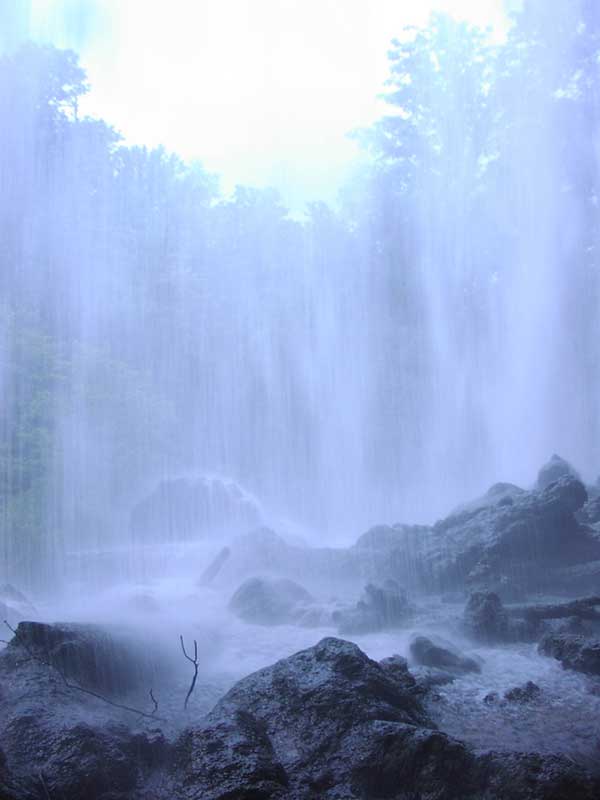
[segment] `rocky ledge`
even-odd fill
[[[403,658],[389,658],[378,664],[350,642],[332,637],[240,680],[202,719],[187,718],[184,728],[168,736],[152,717],[126,724],[97,699],[67,691],[49,667],[32,657],[30,629],[22,628],[0,658],[0,711],[6,724],[0,727],[0,797],[4,800],[39,800],[56,797],[65,800],[116,800],[150,798],[154,800],[323,800],[435,798],[441,800],[592,800],[600,795],[600,782],[566,757],[519,753],[478,753],[436,729],[423,704],[423,692],[411,675]],[[96,658],[109,657],[107,649],[99,649]],[[70,641],[78,638],[71,628]]]

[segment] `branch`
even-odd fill
[[[136,714],[143,717],[163,721],[167,721],[154,715],[158,704],[151,714],[138,709],[113,701],[106,697],[92,690],[83,687],[75,683],[71,683],[61,669],[50,661],[42,658],[36,654],[26,645],[22,642],[18,643],[24,648],[30,657],[32,659],[56,671],[57,672],[66,688],[78,691],[98,699],[114,707]],[[4,623],[15,636],[17,635],[16,630],[4,619]]]
[[[596,606],[600,606],[600,596],[593,596],[565,603],[553,605],[551,604],[539,606],[525,606],[508,609],[508,613],[512,616],[521,617],[525,617],[536,621],[546,619],[564,619],[572,616],[576,616],[582,619],[596,620],[600,619],[600,613],[596,610]]]
[[[149,695],[153,703],[154,707],[153,711],[151,712],[151,716],[154,716],[158,710],[158,703],[153,693],[153,689],[151,688],[149,692]]]
[[[193,664],[194,668],[194,674],[187,694],[184,703],[184,709],[187,709],[189,699],[194,690],[198,674],[198,655],[197,640],[194,639],[194,658],[191,658],[186,651],[183,636],[180,634],[180,644],[185,658]]]

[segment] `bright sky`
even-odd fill
[[[345,136],[349,130],[367,125],[381,114],[382,105],[376,98],[387,75],[387,48],[405,25],[424,23],[432,9],[440,9],[477,24],[502,30],[506,25],[505,0],[31,0],[31,29],[36,38],[78,50],[93,88],[82,110],[107,120],[124,134],[127,142],[154,145],[162,143],[185,158],[201,160],[208,169],[221,173],[225,190],[237,183],[276,186],[292,206],[312,197],[330,200],[357,154],[356,145]]]

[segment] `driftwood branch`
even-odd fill
[[[181,648],[185,658],[194,665],[194,674],[187,694],[184,703],[184,709],[186,709],[190,698],[194,690],[198,674],[198,653],[197,640],[194,639],[194,657],[189,656],[186,650],[183,637],[181,634],[180,639]]]
[[[600,596],[594,596],[565,603],[536,606],[524,606],[506,609],[511,616],[528,618],[537,621],[547,619],[563,619],[571,617],[578,617],[582,619],[595,620],[600,620],[600,611],[595,607],[600,606]]]
[[[31,650],[28,646],[21,642],[20,644],[28,654],[30,658],[57,672],[66,688],[80,692],[100,700],[111,706],[133,713],[146,718],[163,721],[165,720],[155,716],[155,712],[157,708],[157,703],[153,712],[149,713],[127,705],[116,702],[95,691],[88,689],[70,681],[62,670],[47,657],[47,659],[42,658]],[[4,619],[4,623],[12,633],[16,636],[16,630]]]

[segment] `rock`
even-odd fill
[[[94,725],[80,722],[70,725],[63,720],[62,724],[24,715],[12,721],[6,732],[10,746],[10,760],[15,779],[22,781],[34,776],[38,782],[38,797],[59,797],[63,800],[108,800],[138,796],[136,791],[147,775],[165,763],[169,751],[161,733],[134,734],[124,725]]]
[[[466,746],[433,728],[418,696],[404,683],[405,663],[395,658],[382,665],[373,661],[351,643],[330,638],[243,679],[230,690],[202,723],[183,733],[177,742],[171,775],[172,797],[201,800],[309,800],[362,800],[435,798],[442,800],[530,800],[592,800],[599,785],[565,758],[488,753],[478,756]]]
[[[406,623],[412,612],[412,608],[408,601],[405,593],[394,580],[388,579],[381,585],[369,584],[365,587],[363,595],[354,608],[334,612],[332,617],[337,626],[340,633],[360,634],[395,628]]]
[[[325,584],[333,592],[339,590],[346,591],[379,568],[384,559],[383,554],[374,562],[365,558],[364,554],[351,548],[314,548],[291,543],[269,528],[261,527],[236,538],[231,547],[231,555],[219,573],[218,579],[223,583],[236,584],[253,575],[261,574],[289,578],[319,592]]]
[[[501,592],[508,599],[516,599],[525,586],[531,593],[551,590],[566,591],[578,581],[564,569],[578,568],[592,561],[600,561],[600,538],[593,528],[578,521],[575,515],[587,500],[587,492],[582,483],[572,476],[566,476],[538,491],[516,493],[511,496],[511,502],[463,509],[436,523],[431,529],[420,532],[418,536],[406,533],[403,556],[394,549],[394,563],[397,573],[410,586],[415,583],[441,593],[467,587],[472,590]]]
[[[504,699],[509,702],[514,703],[526,703],[538,700],[541,694],[541,690],[539,686],[531,681],[529,681],[522,686],[518,686],[506,691],[504,694]]]
[[[10,641],[6,652],[9,657],[21,650],[56,669],[68,679],[87,689],[119,695],[138,687],[155,685],[159,665],[140,652],[123,635],[111,634],[99,626],[72,624],[48,624],[36,622],[20,622],[15,635]]]
[[[198,582],[198,585],[203,587],[208,585],[213,581],[220,571],[223,566],[230,556],[231,552],[229,547],[223,547],[211,563],[207,567],[202,574]]]
[[[290,579],[282,578],[276,578],[254,577],[247,580],[236,590],[229,603],[229,609],[237,616],[247,622],[264,625],[292,624],[300,622],[302,617],[315,602],[313,597],[301,586]]]
[[[538,474],[536,485],[536,489],[544,489],[552,483],[564,477],[571,477],[580,481],[581,479],[576,470],[565,460],[558,455],[554,454],[547,463],[542,466]]]
[[[474,512],[483,508],[492,507],[498,505],[512,505],[515,499],[524,494],[525,490],[511,483],[500,482],[491,486],[485,494],[476,499],[460,505],[451,512],[451,515],[461,514],[465,512]]]
[[[422,666],[440,669],[448,672],[462,674],[470,672],[481,672],[481,665],[472,658],[466,657],[454,649],[450,649],[436,644],[426,637],[418,636],[411,642],[410,649],[411,655],[416,662]]]
[[[407,659],[395,653],[394,655],[381,660],[379,664],[385,672],[388,677],[396,683],[404,691],[413,692],[417,691],[418,687],[417,681],[411,672],[409,671]]]
[[[261,517],[259,506],[255,499],[232,480],[203,476],[174,478],[161,481],[151,493],[133,508],[130,519],[131,536],[138,542],[156,542],[192,540],[222,532],[239,533],[259,524]]]
[[[477,641],[489,643],[506,641],[508,637],[508,618],[501,601],[497,594],[490,592],[474,592],[470,596],[465,608],[463,622],[466,633]]]
[[[594,525],[600,524],[600,495],[591,498],[582,508],[579,517],[581,521]]]
[[[559,660],[564,668],[570,669],[592,675],[600,675],[600,639],[573,634],[549,634],[542,639],[538,647],[539,652]]]
[[[219,719],[198,729],[189,730],[182,735],[176,745],[176,762],[183,774],[183,787],[188,787],[188,792],[177,796],[211,800],[230,798],[261,798],[284,797],[288,786],[287,776],[275,753],[264,724],[251,714],[242,710],[235,710],[230,718]]]

